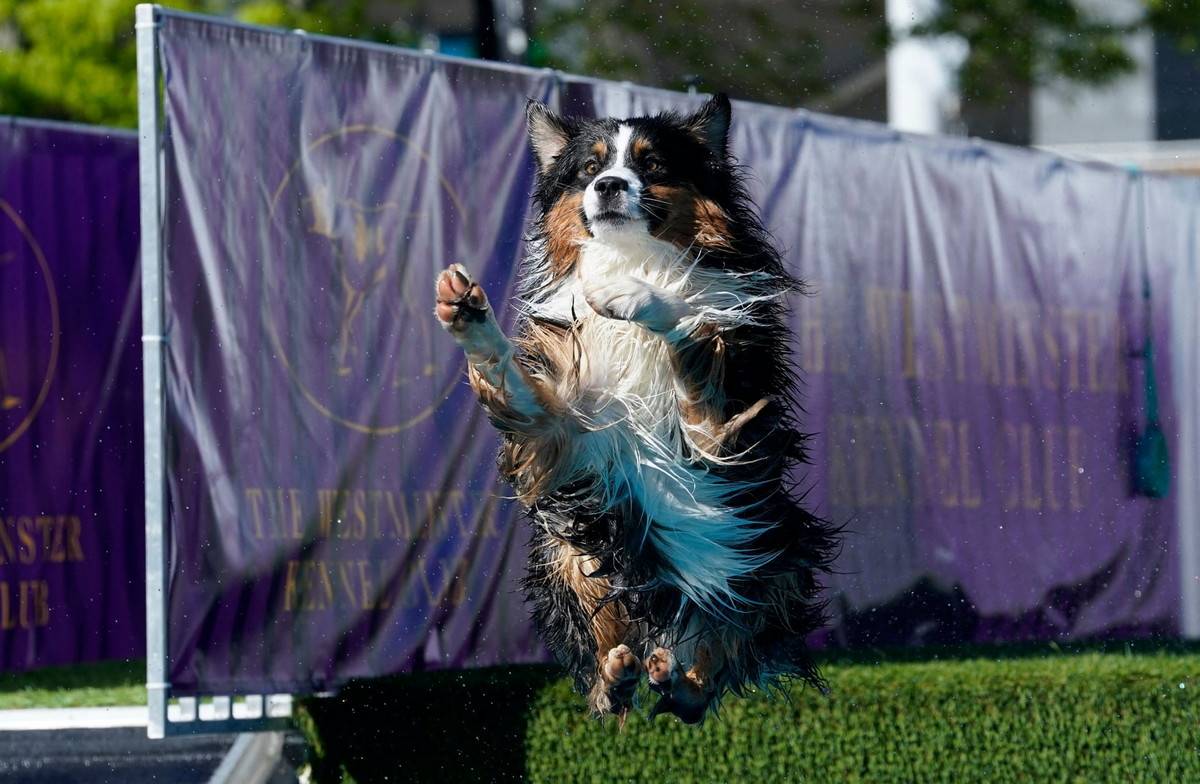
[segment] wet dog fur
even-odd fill
[[[644,679],[659,698],[649,715],[670,712],[689,723],[701,721],[727,694],[774,687],[793,677],[823,688],[805,637],[825,622],[817,578],[831,566],[838,532],[803,507],[789,475],[805,457],[805,438],[796,428],[795,378],[785,324],[789,298],[802,284],[787,272],[745,193],[741,171],[728,153],[731,103],[719,93],[691,115],[669,113],[625,120],[564,118],[532,100],[526,115],[537,169],[536,223],[520,273],[517,330],[511,341],[500,329],[486,294],[461,264],[443,271],[437,280],[437,318],[466,353],[469,381],[502,439],[500,467],[529,512],[532,536],[525,587],[537,629],[598,716],[629,713]]]

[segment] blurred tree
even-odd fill
[[[129,127],[137,125],[134,7],[145,0],[0,0],[0,114],[5,114]],[[178,9],[228,14],[244,21],[335,35],[357,37],[392,44],[414,44],[418,38],[415,31],[399,23],[387,25],[368,15],[368,0],[254,0],[241,4],[228,0],[160,0],[160,4]],[[411,7],[411,0],[392,0],[392,6]]]
[[[290,29],[302,29],[312,33],[354,38],[392,45],[414,46],[419,43],[421,33],[405,21],[405,15],[418,4],[418,0],[387,0],[388,21],[379,13],[385,5],[371,0],[241,0],[225,0],[222,5],[232,7],[232,15],[239,20],[250,23]]]
[[[822,92],[829,84],[824,67],[825,56],[818,36],[806,25],[806,13],[780,13],[768,3],[743,0],[584,0],[575,3],[551,0],[534,15],[532,35],[540,61],[535,63],[574,73],[678,89],[693,83],[724,90],[738,97],[785,104]]]
[[[96,123],[131,126],[136,123],[136,55],[134,41],[134,8],[139,0],[0,0],[0,113]],[[167,4],[185,8],[195,7],[191,0],[176,0]]]
[[[957,75],[962,96],[994,102],[1014,84],[1045,85],[1058,80],[1099,87],[1135,70],[1136,65],[1127,48],[1128,36],[1145,30],[1173,38],[1184,51],[1195,52],[1200,45],[1200,0],[1135,0],[1119,3],[1089,2],[1085,0],[940,0],[926,20],[907,33],[915,37],[955,36],[966,44],[966,56]],[[878,0],[858,0],[847,5],[851,14],[877,22],[876,41],[883,50],[897,38],[883,23]]]
[[[659,86],[678,86],[685,73],[706,76],[706,82],[739,95],[789,105],[811,103],[833,84],[818,68],[823,53],[811,33],[786,25],[785,20],[815,13],[821,4],[806,5],[800,14],[787,14],[770,3],[734,0],[719,4],[710,0],[546,0],[534,36],[545,43],[546,65],[605,78],[645,80],[647,74],[662,73],[664,62],[673,74]],[[966,98],[995,102],[1017,85],[1042,85],[1061,78],[1075,84],[1104,85],[1136,68],[1127,48],[1127,35],[1145,30],[1173,37],[1186,52],[1200,49],[1200,0],[1134,0],[1122,4],[1073,0],[939,0],[927,19],[904,34],[916,37],[956,36],[966,44],[966,57],[958,73],[960,90]],[[840,4],[844,16],[866,22],[880,54],[899,37],[885,23],[885,0],[845,0]],[[827,48],[843,44],[835,34]]]
[[[818,6],[867,20],[881,48],[895,39],[883,21],[884,0],[845,0],[794,8],[755,0],[545,0],[541,6],[527,0],[533,27],[531,63],[593,76],[677,88],[691,82],[727,90],[737,96],[787,105],[812,104],[843,75],[826,65],[845,42],[846,23],[814,16]],[[1061,77],[1076,83],[1103,84],[1134,68],[1123,37],[1143,29],[1168,34],[1189,50],[1200,48],[1200,0],[1133,0],[1130,18],[1119,22],[1084,9],[1106,9],[1106,4],[1081,0],[942,0],[928,20],[908,33],[917,36],[956,36],[967,43],[967,55],[960,71],[960,85],[966,98],[989,100],[1003,94],[1013,84],[1039,84]],[[137,123],[133,9],[139,0],[0,0],[0,113],[127,126]],[[168,6],[228,15],[249,22],[414,46],[421,32],[412,21],[427,0],[165,0]]]

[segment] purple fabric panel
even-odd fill
[[[170,495],[174,559],[170,605],[171,682],[175,691],[303,691],[328,688],[355,676],[543,659],[544,651],[532,637],[516,582],[526,536],[493,464],[498,442],[464,382],[464,360],[431,314],[435,274],[453,261],[464,263],[486,284],[505,319],[529,209],[530,170],[522,116],[526,95],[548,97],[548,77],[433,60],[410,52],[346,46],[294,36],[168,19],[163,32],[169,160],[168,258]]]
[[[137,286],[138,210],[137,145],[131,133],[3,118],[0,122],[0,671],[145,656],[143,506],[141,480],[142,423],[139,316],[140,292]]]
[[[1118,629],[1160,631],[1175,628],[1178,600],[1173,502],[1133,496],[1131,478],[1132,441],[1144,423],[1142,265],[1148,238],[1137,222],[1136,179],[1122,170],[1069,163],[1048,155],[965,140],[902,137],[877,126],[813,116],[786,117],[767,111],[761,124],[741,114],[741,159],[757,173],[769,223],[815,292],[796,306],[797,354],[805,372],[808,421],[818,433],[808,482],[815,504],[851,529],[833,586],[837,605],[852,614],[896,600],[920,581],[939,587],[948,600],[959,590],[966,615],[995,624],[1034,613],[1045,620],[1038,638],[1098,636]],[[1154,323],[1160,402],[1169,434],[1172,418],[1166,309],[1159,306]],[[1174,260],[1160,255],[1146,260],[1154,286],[1163,292]],[[1057,609],[1072,591],[1078,597],[1069,613]]]

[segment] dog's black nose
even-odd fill
[[[615,176],[606,176],[597,180],[593,186],[596,194],[602,198],[610,198],[622,193],[626,190],[628,183],[622,178]]]

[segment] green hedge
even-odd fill
[[[311,746],[314,782],[544,782],[548,784],[638,782],[658,784],[704,782],[1087,782],[1200,781],[1200,654],[1115,654],[1091,653],[1011,659],[981,658],[932,662],[830,663],[824,666],[833,693],[829,699],[802,687],[780,696],[726,700],[719,718],[691,728],[670,717],[631,716],[625,727],[588,720],[582,702],[552,670],[532,667],[381,679],[351,684],[336,697],[306,700],[300,717]]]

